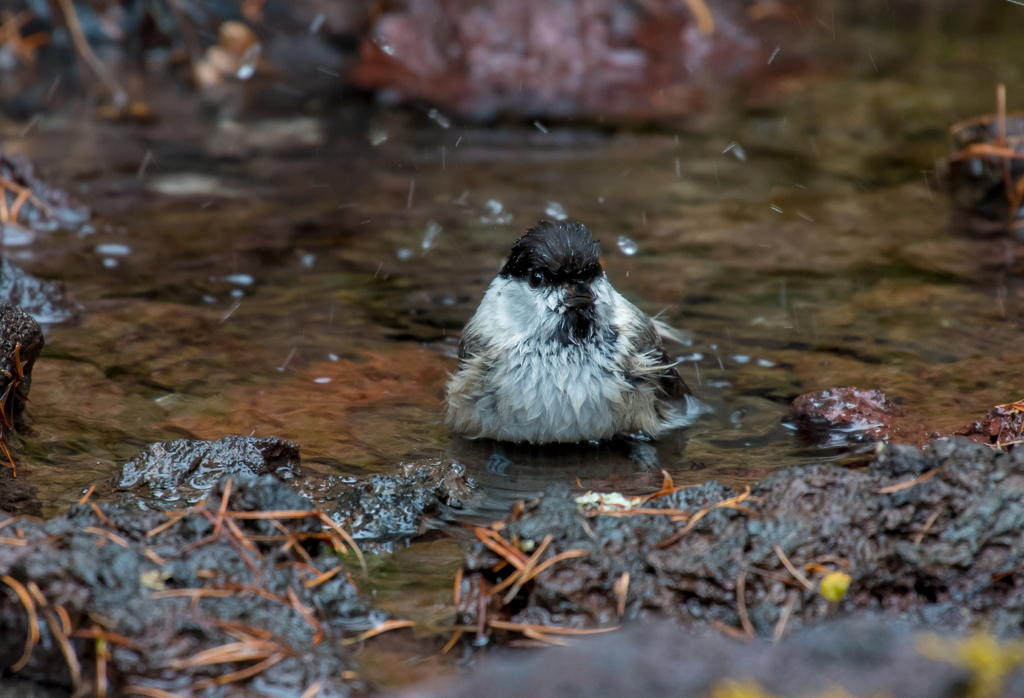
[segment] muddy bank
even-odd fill
[[[1,518],[0,572],[4,585],[0,598],[0,667],[18,677],[71,689],[84,685],[119,695],[133,684],[185,695],[242,695],[245,685],[298,695],[317,682],[325,695],[347,695],[346,678],[352,655],[342,640],[350,631],[372,627],[384,619],[346,576],[360,567],[337,528],[327,527],[308,502],[271,477],[227,479],[210,492],[205,504],[181,513],[140,512],[135,506],[86,504],[48,522],[30,518]],[[28,634],[28,618],[38,618],[38,636]]]
[[[982,627],[997,633],[1018,632],[1024,623],[1024,597],[1020,592],[1024,567],[1024,504],[1024,453],[999,451],[960,439],[942,440],[921,451],[909,446],[889,445],[867,469],[853,470],[827,465],[788,469],[771,475],[743,495],[712,481],[644,501],[593,495],[580,502],[566,489],[556,489],[524,506],[496,530],[478,529],[479,542],[467,556],[459,606],[464,623],[478,623],[481,590],[500,584],[513,590],[489,597],[486,619],[489,634],[502,641],[519,635],[513,623],[583,627],[607,626],[626,620],[670,616],[688,628],[708,626],[764,637],[858,612],[877,611],[902,620],[951,631]],[[510,558],[515,566],[537,568],[518,592],[508,579]]]
[[[951,698],[972,695],[1006,698],[1024,693],[1024,668],[1019,661],[1020,644],[1008,641],[1000,645],[990,636],[980,635],[969,638],[946,637],[913,631],[904,625],[875,619],[827,623],[819,628],[795,633],[778,644],[737,642],[714,634],[688,632],[670,624],[636,624],[621,631],[583,641],[569,648],[556,648],[532,655],[486,660],[472,676],[448,685],[416,689],[401,694],[407,698],[453,698],[487,696],[494,698],[552,698],[573,695],[600,697],[627,696],[695,698],[799,698],[837,696],[856,698],[889,695],[905,698]],[[1007,663],[995,671],[989,670],[985,658]]]

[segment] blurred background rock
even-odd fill
[[[318,111],[346,96],[372,96],[384,103],[421,101],[467,117],[489,119],[497,116],[650,120],[707,110],[738,96],[752,105],[771,99],[793,76],[830,69],[815,59],[805,38],[816,24],[831,26],[885,14],[895,24],[940,29],[951,23],[975,25],[980,32],[993,20],[992,3],[956,3],[945,0],[869,0],[857,4],[826,0],[272,0],[5,0],[0,6],[0,113],[23,120],[56,108],[68,96],[85,92],[94,98],[101,116],[147,121],[160,117],[153,96],[162,90],[199,91],[208,113],[232,120],[246,107],[273,112]]]

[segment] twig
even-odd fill
[[[111,93],[114,104],[119,109],[124,107],[127,103],[127,95],[117,82],[107,67],[94,53],[83,30],[72,0],[58,0],[64,15],[77,52],[104,84]]]
[[[616,610],[617,614],[620,618],[625,614],[625,610],[630,579],[629,572],[623,572],[613,585],[613,591],[616,597]]]

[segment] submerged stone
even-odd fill
[[[254,476],[271,475],[280,480],[290,480],[301,474],[298,444],[271,437],[263,438],[231,436],[216,441],[182,440],[151,444],[123,466],[118,485],[119,489],[131,489],[136,494],[170,502],[181,500],[198,500],[220,479],[228,475]]]
[[[0,302],[6,302],[20,306],[30,315],[39,322],[46,324],[58,323],[73,319],[77,316],[79,309],[76,303],[68,296],[63,282],[42,280],[31,276],[12,264],[5,258],[0,258]]]

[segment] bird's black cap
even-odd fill
[[[603,273],[600,263],[600,247],[589,229],[579,222],[546,220],[540,222],[516,241],[504,266],[500,272],[500,276],[527,279],[533,272],[540,272],[547,283],[564,283],[572,281],[591,281]]]

